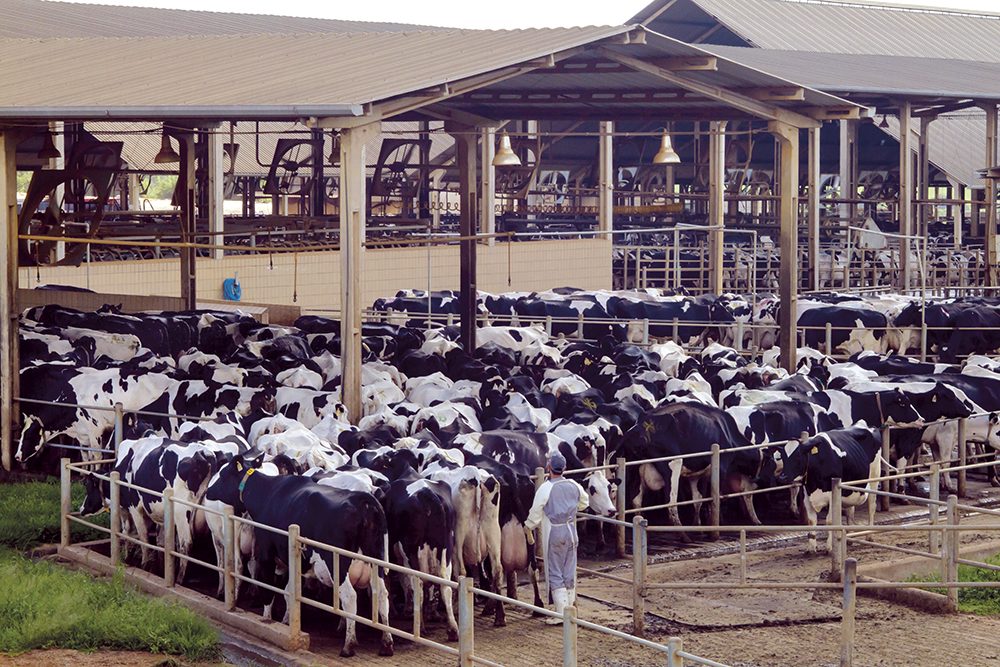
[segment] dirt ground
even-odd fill
[[[16,656],[0,655],[0,667],[36,667],[44,665],[46,667],[157,667],[171,665],[183,665],[187,663],[161,655],[152,655],[147,653],[123,651],[109,651],[87,652],[57,649],[33,651]],[[209,667],[203,663],[198,663],[200,667]]]

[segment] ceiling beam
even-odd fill
[[[663,69],[675,72],[684,71],[718,71],[718,59],[714,56],[678,56],[676,57],[671,57],[652,59],[648,61]]]
[[[854,106],[846,106],[842,107],[809,107],[802,110],[813,118],[820,120],[848,120],[859,119],[865,117],[870,117],[874,114],[869,110]],[[864,115],[861,111],[865,111]]]
[[[805,101],[805,89],[802,87],[796,87],[777,88],[748,88],[736,89],[740,92],[748,96],[761,101]]]
[[[910,115],[918,118],[941,115],[955,111],[971,108],[976,106],[976,102],[972,99],[948,104],[944,104],[920,109]]]
[[[784,122],[802,128],[819,127],[819,120],[760,101],[726,88],[689,79],[664,68],[638,58],[620,53],[608,47],[600,47],[599,51],[607,58],[626,65],[638,71],[654,75],[688,90],[718,101],[760,118]]]

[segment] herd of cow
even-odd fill
[[[110,307],[91,314],[53,305],[26,310],[20,324],[22,418],[17,457],[25,466],[51,469],[61,441],[83,449],[83,459],[95,460],[114,445],[115,403],[121,403],[127,415],[112,466],[122,480],[152,492],[123,487],[120,497],[122,529],[148,545],[163,541],[164,506],[160,492],[214,511],[197,511],[180,502],[173,513],[176,551],[187,554],[199,542],[224,552],[223,510],[281,530],[298,523],[303,537],[373,557],[387,556],[402,565],[447,579],[475,573],[485,587],[515,598],[519,573],[529,573],[536,605],[541,605],[533,537],[524,527],[536,484],[533,476],[554,449],[565,455],[569,471],[589,493],[589,512],[613,517],[619,491],[633,508],[663,494],[669,502],[703,497],[714,443],[720,446],[720,478],[725,493],[800,481],[801,493],[743,496],[739,505],[758,524],[757,510],[790,502],[813,525],[829,499],[830,479],[866,479],[881,465],[881,427],[895,425],[889,464],[904,467],[927,444],[937,458],[950,458],[958,440],[954,422],[926,425],[926,421],[969,416],[966,438],[1000,450],[994,410],[1000,412],[1000,363],[973,355],[961,365],[929,364],[866,350],[841,363],[812,348],[801,348],[798,373],[778,369],[777,347],[752,360],[699,329],[704,345],[696,353],[671,341],[642,346],[629,341],[629,324],[600,323],[592,341],[572,340],[538,326],[481,326],[473,352],[459,347],[457,327],[408,328],[428,306],[426,296],[412,292],[377,304],[404,321],[364,325],[363,414],[352,426],[340,401],[339,322],[305,315],[292,326],[265,325],[239,314],[216,312],[123,314]],[[627,320],[665,304],[676,313],[702,309],[727,332],[742,307],[736,298],[695,299],[636,293],[559,292],[542,295],[502,295],[481,300],[487,312],[512,312],[530,320],[558,308],[591,314],[593,309]],[[369,589],[382,622],[387,622],[393,597],[410,608],[410,577],[387,581],[383,570],[304,546],[303,570],[316,584],[331,588],[338,571],[341,606],[354,614],[360,590]],[[237,564],[271,586],[287,570],[285,537],[244,526],[237,538]],[[111,500],[109,485],[90,478],[83,513],[100,512]],[[458,637],[450,587],[438,593],[451,639]],[[602,467],[620,457],[633,462],[679,457],[631,465],[623,485]],[[430,308],[447,313],[455,296],[434,294]],[[354,623],[348,620],[343,655],[355,652]],[[271,617],[275,596],[260,588],[265,616]],[[493,604],[495,624],[504,624],[503,604]],[[383,633],[382,653],[392,653],[392,635]],[[844,505],[860,504],[864,494],[847,494]],[[668,520],[681,523],[678,507],[671,507]],[[142,548],[141,563],[150,564],[150,549]],[[698,506],[684,519],[700,522]],[[603,530],[596,530],[596,549],[604,544]]]

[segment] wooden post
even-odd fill
[[[669,637],[667,645],[667,667],[684,667],[684,659],[681,655],[683,648],[682,638],[677,637]]]
[[[889,467],[890,463],[891,437],[891,428],[885,425],[882,430],[882,437],[881,454],[882,458],[881,467],[881,473],[883,477],[888,477],[891,473]],[[887,496],[880,496],[879,501],[879,509],[883,511],[888,511],[890,507],[890,503],[891,499]],[[886,479],[879,483],[880,490],[887,492],[892,492],[894,487],[891,480]]]
[[[471,577],[460,577],[458,591],[459,659],[459,667],[473,667],[474,641],[474,604]]]
[[[119,533],[121,529],[120,512],[121,507],[120,500],[120,473],[114,471],[109,474],[110,481],[109,500],[110,555],[111,564],[116,566],[121,562],[120,537]]]
[[[478,207],[476,185],[477,150],[475,128],[446,122],[446,129],[454,136],[459,180],[460,202],[460,235],[464,238],[460,242],[460,284],[461,342],[467,353],[472,354],[476,347],[477,287],[476,242],[472,237],[478,233]]]
[[[114,453],[116,458],[124,436],[124,412],[122,402],[116,402],[114,405],[114,428],[113,435]]]
[[[857,196],[858,158],[857,144],[859,120],[839,120],[840,137],[839,160],[840,182],[840,195],[842,199],[853,199]],[[840,217],[849,220],[853,219],[856,205],[852,203],[841,203],[840,208]]]
[[[573,604],[565,608],[563,612],[563,667],[577,667],[577,634],[578,630],[576,621],[577,613],[577,609]]]
[[[710,482],[711,497],[710,514],[710,521],[711,525],[717,528],[720,524],[721,516],[721,467],[720,444],[714,442],[711,446],[711,459]],[[711,539],[715,540],[719,540],[719,531],[710,532]]]
[[[794,259],[798,252],[798,219],[799,129],[786,124],[774,121],[770,123],[769,129],[780,146],[780,177],[777,182],[780,192],[780,252],[783,259],[780,266],[779,290],[780,294],[780,333],[782,366],[790,373],[794,373],[797,365],[796,328],[798,283],[797,278],[797,263]]]
[[[302,593],[301,560],[300,528],[298,524],[291,524],[288,528],[288,551],[287,555],[288,567],[288,584],[286,588],[286,600],[289,622],[289,638],[291,646],[298,646],[301,638],[301,599]],[[377,593],[373,592],[372,606],[378,609]],[[376,591],[375,578],[378,576],[373,567],[372,577],[373,575],[372,590]]]
[[[967,471],[965,467],[967,464],[967,429],[968,423],[967,418],[961,418],[958,423],[958,443],[959,469],[957,472],[957,492],[959,497],[966,497],[967,493]]]
[[[644,636],[645,599],[645,590],[646,570],[648,559],[647,520],[636,515],[633,520],[633,634],[640,637]]]
[[[997,286],[1000,282],[998,275],[997,236],[997,178],[986,177],[985,182],[985,199],[984,204],[986,215],[986,221],[984,239],[986,250],[986,284],[990,286]],[[981,105],[986,114],[986,168],[990,169],[997,166],[999,161],[997,144],[998,136],[998,108],[996,103]]]
[[[932,527],[928,534],[929,544],[929,552],[934,553],[938,553],[940,546],[940,533],[934,528],[938,524],[940,492],[940,470],[941,464],[936,461],[931,463],[931,484],[929,490],[929,522]]]
[[[196,190],[196,154],[194,142],[195,135],[191,130],[175,131],[174,135],[178,139],[180,160],[176,195],[180,203],[180,212],[179,217],[182,243],[194,243],[197,223]],[[193,310],[197,308],[196,259],[196,250],[192,247],[182,247],[180,251],[180,293],[186,309]]]
[[[70,458],[61,458],[60,463],[60,547],[65,548],[71,544],[71,524],[69,519],[69,515],[72,510],[71,503],[71,473],[69,468],[70,462]]]
[[[176,560],[173,553],[176,545],[176,524],[174,516],[177,509],[173,500],[174,490],[168,487],[163,492],[162,500],[164,508],[163,513],[164,528],[163,561],[164,581],[167,588],[175,585]]]
[[[710,126],[709,147],[708,222],[709,228],[709,293],[718,295],[723,292],[724,255],[723,250],[725,209],[725,131],[727,123],[723,121],[711,121]]]
[[[236,582],[235,559],[236,550],[235,537],[235,527],[233,517],[233,508],[227,505],[223,511],[223,561],[221,565],[223,569],[224,593],[224,602],[226,610],[234,610],[236,605],[235,586]]]
[[[613,163],[613,141],[614,123],[610,121],[601,121],[600,126],[598,168],[599,181],[598,202],[598,230],[602,232],[611,232],[613,228],[613,212],[615,175]]]
[[[911,282],[909,254],[910,242],[909,236],[914,235],[913,215],[914,165],[913,160],[911,103],[905,100],[899,102],[899,119],[900,129],[899,152],[899,192],[898,206],[899,232],[903,237],[900,243],[900,288],[904,290],[909,289]]]
[[[626,510],[627,506],[626,489],[627,489],[626,480],[627,469],[626,464],[626,459],[622,457],[617,457],[616,462],[617,476],[619,480],[619,484],[616,499],[616,517],[618,521],[622,522],[626,521]],[[616,550],[618,558],[624,558],[626,554],[626,527],[623,525],[616,525]]]
[[[843,591],[841,638],[841,654],[840,663],[841,667],[852,667],[853,663],[855,625],[857,570],[857,561],[853,558],[849,558],[844,562],[843,581],[844,586]]]
[[[934,116],[920,116],[920,132],[917,152],[918,158],[917,179],[917,200],[930,200],[930,161],[929,157],[930,125],[938,117]],[[917,215],[915,228],[921,236],[926,237],[927,224],[935,207],[929,203],[921,203],[916,206]]]
[[[380,130],[380,122],[370,124],[341,131],[340,150],[340,202],[341,318],[341,337],[342,375],[341,398],[353,423],[357,423],[361,416],[362,314],[361,286],[367,209],[365,143]]]
[[[207,140],[207,179],[208,209],[207,213],[210,244],[222,246],[226,240],[223,235],[224,229],[224,171],[225,153],[224,148],[225,136],[219,126],[207,129],[205,136]],[[214,259],[222,259],[223,251],[219,248],[212,248],[209,254]]]
[[[420,638],[422,630],[422,615],[424,596],[424,590],[423,581],[420,577],[413,575],[409,575],[411,579],[411,586],[413,599],[412,604],[413,621],[412,632],[415,638]]]
[[[480,212],[479,216],[481,229],[484,234],[492,235],[496,232],[495,218],[495,204],[496,200],[495,187],[495,168],[492,163],[495,153],[495,144],[496,140],[494,128],[481,128],[480,144],[480,171],[481,191]],[[496,240],[493,236],[487,239],[487,245],[494,245]]]
[[[0,348],[3,352],[0,356],[0,449],[3,469],[10,472],[13,462],[13,450],[14,394],[16,390],[18,369],[16,292],[18,284],[17,251],[18,218],[17,214],[15,153],[17,141],[14,132],[4,129],[0,134],[0,223],[4,224],[0,238],[0,256],[7,264],[6,270],[0,271]]]
[[[820,161],[821,141],[821,128],[808,128],[808,152],[807,156],[808,174],[808,199],[807,212],[809,252],[808,256],[810,269],[810,285],[812,290],[819,290],[820,286],[819,258],[820,252],[820,229],[821,165]]]
[[[960,532],[956,530],[949,530],[945,537],[945,547],[943,551],[945,562],[945,570],[941,575],[945,582],[957,582],[959,578],[958,567],[960,539]],[[960,523],[960,514],[957,507],[958,497],[952,494],[947,497],[947,508],[948,524],[957,527]],[[959,594],[959,589],[955,587],[947,587],[949,606],[953,612],[958,612]]]

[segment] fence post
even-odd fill
[[[928,331],[926,321],[921,321],[920,344],[920,360],[925,363],[927,356],[927,347]]]
[[[846,541],[846,535],[843,529],[842,514],[842,497],[841,478],[833,478],[831,482],[831,503],[828,511],[831,526],[830,539],[831,575],[835,577],[841,574],[843,566],[842,559],[843,545]]]
[[[547,336],[552,337],[552,315],[546,315],[545,320],[545,331]]]
[[[413,599],[413,622],[412,633],[415,639],[420,639],[422,630],[422,616],[424,588],[422,579],[413,575],[406,575],[411,577],[411,584]]]
[[[299,542],[300,528],[298,524],[291,524],[288,528],[288,584],[286,590],[286,603],[289,622],[289,642],[292,647],[298,647],[300,640],[301,626],[301,546]],[[372,576],[373,580],[371,588],[374,592],[376,587],[374,582],[377,575],[373,568]],[[378,607],[377,595],[373,592],[373,607]]]
[[[121,443],[123,439],[124,415],[123,407],[122,403],[118,402],[114,405],[114,433],[113,437],[114,447],[114,452],[116,457],[120,447]]]
[[[642,322],[643,326],[642,343],[644,346],[649,345],[649,331],[650,331],[648,318],[644,318]]]
[[[71,542],[71,528],[69,515],[72,510],[71,503],[71,472],[69,468],[70,462],[70,458],[61,458],[60,465],[60,546],[64,548],[69,546]]]
[[[176,508],[173,500],[174,490],[168,487],[163,492],[162,499],[164,507],[163,511],[164,531],[163,556],[163,566],[165,585],[171,588],[175,583],[175,559],[173,553],[175,547],[176,533],[176,524],[174,518]]]
[[[967,418],[961,418],[958,423],[959,469],[957,473],[957,492],[959,497],[966,497],[967,493],[967,471],[965,467],[967,464]]]
[[[626,487],[625,476],[627,471],[626,464],[626,459],[623,457],[618,457],[616,461],[619,484],[616,497],[616,503],[617,519],[620,523],[626,521]],[[617,548],[617,556],[624,559],[626,552],[626,527],[620,524],[616,526]]]
[[[577,667],[577,634],[578,630],[576,621],[577,615],[576,606],[572,605],[563,609],[563,667]]]
[[[737,320],[736,327],[736,335],[735,348],[738,352],[743,351],[743,343],[745,332],[745,326],[743,320]]]
[[[636,516],[633,520],[633,634],[642,637],[644,633],[645,601],[644,602],[648,543],[647,529],[648,523],[646,519]]]
[[[741,529],[739,534],[740,546],[740,584],[746,584],[748,579],[747,566],[747,538],[745,529]]]
[[[121,561],[120,554],[120,537],[119,532],[121,527],[120,514],[120,487],[119,485],[120,475],[116,470],[109,474],[110,482],[109,497],[110,509],[109,525],[110,527],[110,557],[112,565],[116,565]]]
[[[841,633],[841,654],[840,663],[841,667],[852,667],[853,663],[855,624],[856,598],[857,570],[857,561],[853,558],[845,559],[843,574],[843,597]]]
[[[679,318],[675,317],[672,322],[672,329],[673,341],[680,346],[681,342],[679,332]]]
[[[881,453],[882,457],[881,468],[883,477],[889,477],[892,473],[889,468],[890,464],[891,434],[891,430],[889,426],[884,426],[882,432],[882,449]],[[882,511],[889,511],[891,499],[887,496],[881,496],[879,499],[879,509]],[[893,480],[885,479],[879,483],[880,489],[885,492],[893,492]]]
[[[958,568],[960,537],[959,529],[947,530],[945,537],[944,560],[945,570],[942,574],[942,579],[946,582],[959,582]],[[947,500],[947,521],[949,525],[957,527],[960,523],[960,516],[957,505],[958,499],[956,495],[950,494]],[[959,589],[955,587],[947,587],[947,595],[950,609],[954,612],[958,612]]]
[[[934,528],[938,523],[939,514],[940,486],[940,463],[935,461],[931,463],[931,482],[929,490],[929,522],[933,528],[928,533],[929,543],[929,550],[932,554],[938,552],[940,545],[940,533]]]
[[[535,485],[536,491],[546,480],[546,475],[544,467],[536,467],[535,472]],[[541,558],[543,561],[545,557],[543,541],[542,539],[535,539],[534,543],[536,558]],[[539,531],[539,537],[541,534]]]
[[[224,602],[227,610],[234,610],[236,605],[235,594],[235,530],[232,507],[226,506],[223,511],[223,562]]]
[[[459,629],[459,667],[473,667],[474,639],[474,607],[472,582],[469,577],[459,577],[458,599],[459,615],[458,621]]]
[[[720,524],[721,511],[720,468],[720,446],[717,442],[711,445],[711,455],[710,488],[711,492],[710,521],[712,526],[718,528]],[[710,533],[710,538],[714,540],[718,540],[721,533],[717,530]]]
[[[582,312],[578,312],[577,327],[576,335],[577,333],[577,338],[582,339],[584,338],[584,316]]]
[[[683,667],[684,660],[682,656],[680,655],[683,650],[683,646],[682,639],[678,637],[669,637],[667,645],[667,663],[668,667]]]
[[[825,324],[825,350],[827,355],[832,356],[832,323],[828,321]]]

